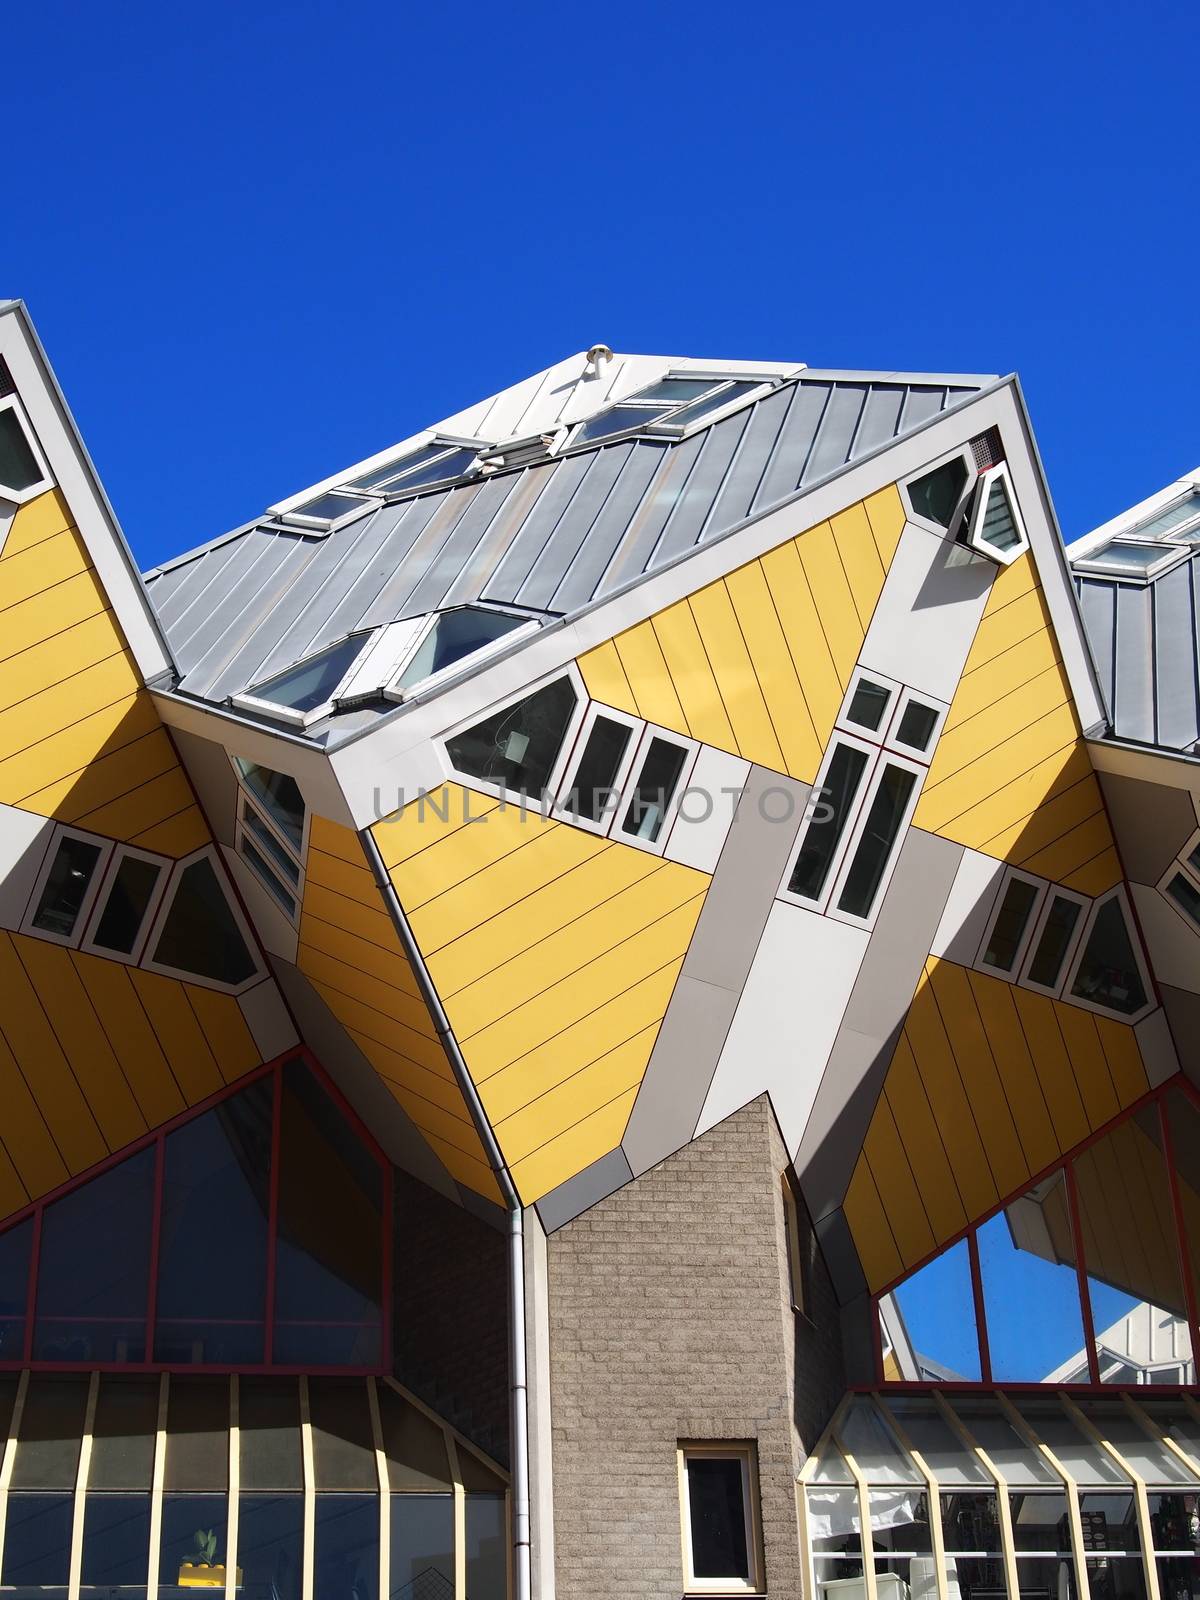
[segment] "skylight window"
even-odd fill
[[[437,441],[352,481],[349,487],[373,490],[390,495],[404,493],[414,489],[457,478],[469,472],[476,464],[477,450],[474,446],[453,446],[446,442]]]
[[[239,707],[269,715],[299,726],[304,726],[329,713],[335,696],[363,651],[371,635],[366,632],[352,634],[295,665],[255,685],[245,693],[233,696],[233,703]]]
[[[393,691],[410,691],[417,685],[447,670],[456,664],[528,624],[527,620],[515,615],[473,607],[464,607],[437,615],[391,687]]]
[[[328,532],[348,521],[356,518],[380,502],[372,498],[336,490],[325,492],[292,509],[280,514],[280,520],[317,531]]]
[[[1185,496],[1139,524],[1131,531],[1139,536],[1152,537],[1167,535],[1177,537],[1187,525],[1200,518],[1200,491],[1194,490]]]
[[[719,378],[668,377],[622,400],[617,404],[580,424],[570,441],[572,446],[594,442],[636,430],[661,427],[681,430],[763,386],[760,381]]]
[[[1179,562],[1187,559],[1187,550],[1178,546],[1127,537],[1112,538],[1074,563],[1079,570],[1117,577],[1147,580]]]

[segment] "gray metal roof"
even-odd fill
[[[1200,589],[1200,549],[1188,559],[1143,584],[1075,571],[1075,580],[1086,631],[1116,737],[1188,753],[1200,738],[1200,637],[1197,600]]]
[[[181,690],[216,703],[353,631],[467,601],[490,600],[563,616],[627,586],[918,427],[980,391],[985,378],[806,371],[680,441],[625,439],[380,507],[320,538],[268,524],[243,529],[147,575],[148,592],[179,666]]]

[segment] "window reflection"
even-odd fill
[[[979,1229],[977,1236],[993,1379],[998,1382],[1037,1382],[1084,1348],[1083,1326],[1072,1238],[1066,1175],[1060,1170],[1013,1202]],[[1036,1318],[1029,1314],[1036,1305]]]
[[[318,1496],[316,1505],[314,1591],[323,1600],[378,1600],[379,1530],[379,1511],[376,1496],[363,1494],[329,1494]]]

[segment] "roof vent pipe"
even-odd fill
[[[594,344],[588,351],[586,357],[587,364],[583,375],[585,379],[593,379],[602,375],[606,367],[613,360],[613,352],[606,344]]]

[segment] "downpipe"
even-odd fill
[[[531,1569],[528,1394],[523,1207],[443,1007],[370,829],[358,833],[378,888],[415,977],[502,1194],[508,1213],[508,1278],[509,1282],[511,1462],[515,1600],[531,1600]]]

